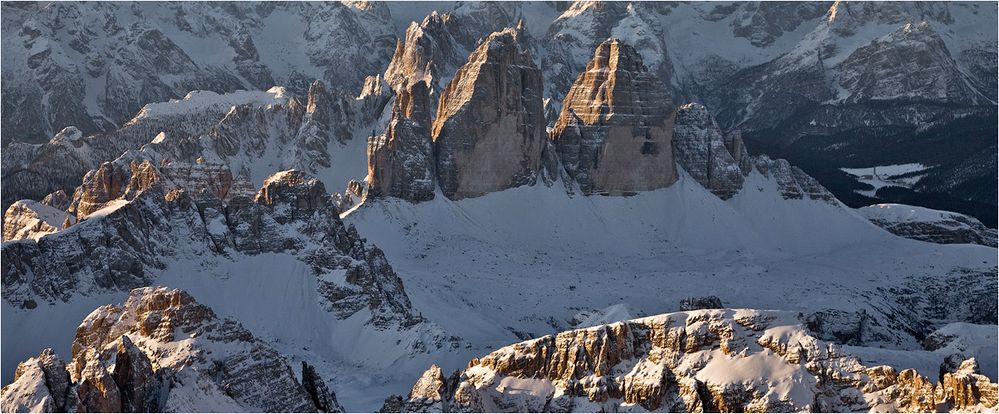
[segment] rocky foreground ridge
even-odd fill
[[[278,352],[233,320],[219,318],[211,309],[181,290],[162,288],[140,288],[132,291],[124,304],[102,306],[90,314],[77,329],[68,363],[49,348],[18,365],[14,381],[0,390],[0,407],[5,412],[167,412],[228,411],[301,412],[343,412],[334,394],[308,363],[303,362],[299,378]]]
[[[908,412],[987,411],[996,409],[999,386],[977,371],[977,363],[973,358],[941,366],[939,378],[928,378],[911,369],[899,371],[887,366],[867,366],[837,345],[815,338],[794,313],[740,309],[714,309],[673,313],[564,332],[511,345],[469,362],[468,366],[447,377],[437,365],[432,367],[416,382],[409,395],[388,397],[382,412],[613,412],[634,410],[685,412],[892,411]]]

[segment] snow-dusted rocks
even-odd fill
[[[673,108],[668,89],[644,65],[641,57],[635,49],[617,39],[602,42],[596,49],[591,60],[567,93],[557,122],[552,133],[555,149],[567,175],[577,183],[585,194],[610,194],[617,195],[660,188],[670,185],[677,180],[671,136],[673,124]]]
[[[433,92],[444,89],[445,83],[466,60],[468,52],[453,36],[450,31],[461,17],[448,13],[440,14],[434,11],[420,23],[412,22],[406,31],[405,39],[398,42],[391,61],[385,71],[384,79],[394,90],[398,90],[409,82],[424,81]]]
[[[455,199],[480,196],[492,192],[535,182],[540,166],[541,154],[546,134],[542,101],[543,87],[541,73],[532,60],[528,51],[517,41],[521,35],[516,30],[509,28],[488,36],[458,71],[442,93],[433,126],[432,133],[437,160],[436,167],[439,185],[446,196]]]
[[[109,291],[125,290],[148,285],[174,261],[189,255],[225,257],[236,253],[250,255],[266,253],[291,254],[308,264],[317,280],[316,285],[326,310],[341,318],[346,318],[364,309],[371,310],[370,323],[380,326],[399,324],[410,326],[421,321],[412,311],[400,281],[377,248],[366,246],[353,228],[346,228],[339,218],[339,213],[321,182],[298,171],[284,171],[269,177],[256,195],[235,192],[219,199],[214,192],[197,191],[207,187],[203,182],[175,182],[147,159],[142,162],[106,163],[89,175],[90,179],[76,191],[72,208],[79,220],[70,229],[39,242],[24,240],[3,246],[4,300],[15,306],[31,309],[41,302],[65,302],[78,295],[91,295]],[[203,175],[185,178],[211,179]]]
[[[70,395],[72,384],[69,373],[66,368],[66,363],[50,349],[45,349],[37,356],[20,363],[15,371],[14,380],[11,384],[5,385],[0,392],[0,409],[7,412],[66,412],[75,405],[75,396]]]
[[[119,5],[84,4],[7,6],[3,7],[5,64],[3,70],[5,96],[17,96],[17,101],[4,102],[3,135],[19,141],[38,142],[67,126],[76,126],[86,134],[112,130],[128,121],[145,104],[180,97],[195,89],[228,92],[244,89],[265,90],[275,85],[286,85],[301,99],[313,79],[322,79],[352,92],[358,90],[366,75],[382,71],[390,59],[395,38],[392,19],[387,7],[380,3],[334,3],[219,6],[211,3]]]
[[[987,96],[974,87],[977,82],[961,72],[942,39],[927,21],[907,23],[893,32],[878,38],[850,54],[839,66],[839,87],[849,92],[849,96],[838,97],[850,103],[854,103],[872,100],[927,99],[942,103],[972,105],[989,101]]]
[[[396,197],[415,202],[433,199],[436,179],[434,172],[435,162],[431,137],[431,112],[429,88],[426,81],[411,78],[399,87],[392,109],[392,115],[385,133],[368,139],[368,195],[375,197]]]
[[[200,145],[195,138],[209,132],[234,107],[283,107],[295,100],[286,96],[283,88],[273,88],[268,91],[242,91],[226,94],[203,91],[191,92],[181,99],[147,105],[132,119],[121,127],[108,132],[85,136],[77,129],[71,127],[59,132],[47,143],[34,145],[15,143],[2,153],[3,189],[3,205],[22,198],[39,199],[58,190],[69,192],[80,183],[85,173],[100,166],[102,162],[114,160],[128,150],[135,150],[151,142],[160,147],[178,146],[175,152],[163,151],[175,160],[196,161]]]
[[[986,227],[978,220],[968,216],[956,213],[900,204],[878,204],[858,209],[861,214],[880,227],[899,236],[936,243],[972,243],[995,247],[997,243],[997,237],[996,230]]]
[[[723,199],[727,199],[741,190],[744,174],[748,174],[749,170],[744,170],[740,161],[747,158],[741,138],[735,133],[724,136],[707,109],[702,105],[694,103],[682,105],[676,112],[673,129],[672,141],[677,164],[681,166],[699,183]],[[729,152],[731,148],[735,153]],[[738,155],[740,160],[735,159]]]
[[[72,223],[73,219],[63,210],[32,200],[21,200],[12,204],[6,211],[3,218],[3,240],[13,240],[30,238],[35,239],[62,229],[67,224]]]
[[[720,309],[673,313],[564,332],[504,347],[483,357],[472,360],[464,370],[446,379],[436,365],[422,376],[405,401],[394,400],[385,408],[418,411],[559,411],[616,411],[637,405],[645,410],[746,412],[887,410],[891,411],[984,410],[997,404],[997,384],[977,372],[974,360],[965,361],[956,371],[943,374],[938,384],[910,369],[899,372],[888,366],[867,366],[837,346],[812,337],[791,312]]]
[[[667,13],[670,6],[664,3],[585,2],[581,1],[573,3],[553,21],[542,42],[546,52],[542,59],[547,85],[547,97],[560,104],[580,72],[584,71],[592,57],[594,48],[610,38],[616,38],[636,48],[651,75],[669,86],[673,72],[672,64],[666,45],[665,31],[658,18],[661,13]]]
[[[776,183],[783,198],[788,199],[796,199],[809,198],[815,200],[821,200],[835,205],[839,203],[834,195],[822,186],[819,182],[797,167],[790,164],[786,159],[772,159],[764,155],[753,158],[753,167],[764,176]]]
[[[50,349],[20,364],[15,382],[3,388],[0,398],[4,411],[81,412],[242,411],[248,410],[296,412],[338,410],[335,397],[313,371],[303,369],[303,382],[299,382],[285,360],[276,351],[233,320],[218,318],[212,309],[195,301],[190,295],[180,290],[163,288],[134,289],[124,304],[102,306],[89,315],[77,329],[69,364],[64,364]],[[324,406],[318,406],[309,391],[310,387],[324,389]]]

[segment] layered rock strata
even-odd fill
[[[455,199],[480,196],[492,192],[535,182],[540,167],[541,155],[546,133],[542,100],[543,87],[541,72],[535,65],[529,53],[518,41],[519,33],[513,29],[506,29],[488,36],[458,71],[442,92],[432,130],[436,161],[437,178],[442,191],[448,198]]]
[[[645,68],[641,57],[634,48],[616,39],[602,42],[596,49],[591,60],[567,93],[552,134],[557,154],[569,176],[579,185],[584,194],[620,194],[666,187],[677,180],[671,136],[673,128],[673,105],[667,87]]]

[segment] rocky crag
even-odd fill
[[[813,337],[795,315],[786,312],[721,309],[673,313],[560,333],[505,347],[470,362],[466,368],[446,377],[436,365],[424,373],[407,397],[395,396],[387,399],[383,411],[400,412],[477,412],[516,411],[529,412],[616,411],[638,406],[645,410],[683,412],[888,411],[920,412],[989,410],[996,408],[998,385],[979,373],[975,359],[941,367],[939,378],[928,378],[911,369],[899,371],[887,366],[868,366],[835,345]]]
[[[545,124],[542,100],[543,86],[541,73],[528,52],[518,41],[521,35],[513,28],[490,34],[471,55],[467,63],[460,68],[442,93],[432,129],[439,186],[445,195],[453,199],[471,197],[535,182],[540,169],[541,151],[545,141]]]
[[[672,144],[674,108],[665,84],[648,71],[637,51],[631,46],[615,39],[602,42],[596,49],[591,60],[567,93],[552,134],[555,149],[568,177],[578,184],[584,194],[608,194],[617,195],[661,188],[672,184],[677,178]]]
[[[5,412],[160,412],[201,411],[342,412],[334,394],[304,361],[301,381],[280,354],[233,320],[219,318],[211,309],[181,290],[162,288],[141,288],[133,290],[124,304],[102,306],[89,315],[77,329],[68,364],[49,348],[19,364],[13,382],[0,390],[0,404]]]
[[[376,326],[399,325],[409,327],[423,320],[414,314],[400,280],[378,248],[366,245],[353,228],[344,226],[337,210],[322,183],[296,170],[274,173],[258,191],[232,178],[224,167],[170,163],[159,166],[148,160],[122,158],[88,173],[67,207],[71,226],[41,239],[26,238],[3,244],[3,299],[16,307],[31,309],[42,303],[65,302],[77,295],[91,295],[108,291],[126,290],[151,285],[173,260],[191,255],[223,258],[236,254],[288,253],[301,258],[315,277],[323,308],[340,318],[346,318],[362,310],[371,311],[370,323]],[[336,274],[345,274],[342,278],[327,277]]]

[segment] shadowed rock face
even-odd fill
[[[614,39],[599,44],[584,72],[578,77],[566,96],[552,136],[558,154],[568,175],[579,185],[584,193],[617,194],[661,188],[671,185],[677,178],[670,139],[673,126],[672,104],[667,87],[644,67],[641,57],[633,47]]]
[[[887,366],[867,366],[835,345],[814,338],[791,312],[720,309],[673,313],[565,332],[507,346],[478,359],[471,360],[466,369],[447,377],[434,365],[414,385],[408,398],[388,398],[384,410],[466,412],[494,411],[491,407],[524,412],[614,412],[637,405],[646,410],[678,412],[896,411],[979,410],[997,404],[997,385],[978,372],[974,359],[966,360],[943,372],[937,384],[911,369],[898,372]],[[770,374],[745,376],[739,371],[750,366],[767,369]]]
[[[444,194],[452,199],[480,196],[484,194],[535,182],[545,138],[545,126],[542,98],[543,87],[541,73],[525,48],[518,43],[518,32],[512,28],[490,35],[471,55],[467,63],[461,67],[442,93],[432,130],[438,180]]]
[[[403,86],[397,93],[393,107],[392,117],[384,134],[370,138],[368,146],[368,195],[374,197],[391,196],[415,202],[433,199],[435,186],[433,169],[434,163],[432,144],[430,134],[430,97],[427,82],[417,81]]]
[[[745,161],[748,160],[741,138],[737,133],[725,137],[706,108],[699,104],[686,104],[677,109],[673,135],[673,141],[677,162],[703,186],[723,199],[729,198],[743,188],[743,174],[748,174],[749,169],[743,169]],[[730,147],[739,157],[738,161],[730,151]]]

